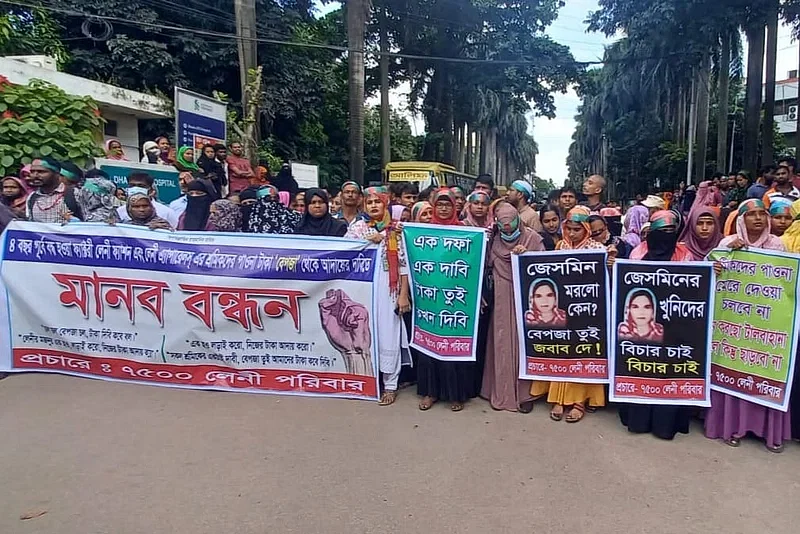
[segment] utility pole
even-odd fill
[[[769,13],[767,23],[765,90],[764,119],[762,123],[762,135],[761,139],[762,149],[762,164],[765,165],[773,163],[774,149],[774,127],[775,93],[777,46],[778,16],[778,4],[776,0]]]
[[[391,157],[389,87],[389,58],[387,54],[389,50],[387,30],[386,26],[387,22],[387,9],[384,0],[383,4],[380,8],[380,51],[381,53],[379,62],[380,72],[380,86],[381,102],[380,107],[381,157],[381,170],[382,176],[387,164],[391,161]]]
[[[697,76],[693,73],[690,99],[689,122],[688,134],[687,153],[688,154],[687,161],[686,182],[687,186],[692,184],[692,171],[694,155],[695,136],[697,123]]]
[[[245,150],[245,156],[253,166],[257,166],[257,148],[260,136],[259,131],[260,122],[257,111],[258,104],[257,100],[258,96],[249,94],[248,85],[250,78],[250,72],[255,70],[257,66],[257,50],[256,13],[255,0],[235,0],[234,4],[240,76],[241,96],[244,117],[255,118],[255,122],[248,129],[253,139],[242,139]]]

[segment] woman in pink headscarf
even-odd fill
[[[121,143],[118,139],[114,138],[107,140],[105,144],[106,148],[106,158],[114,160],[129,161],[125,156]]]
[[[2,194],[0,197],[0,202],[9,208],[14,215],[19,218],[26,218],[26,202],[32,190],[24,179],[19,178],[12,176],[8,176],[2,179]]]
[[[694,261],[703,261],[710,251],[718,246],[722,238],[719,220],[711,209],[707,207],[703,207],[689,214],[687,223],[679,239],[686,247],[691,254]]]
[[[783,451],[783,441],[791,439],[791,417],[790,410],[783,412],[740,399],[724,393],[711,391],[711,407],[707,413],[705,421],[705,436],[714,439],[723,439],[725,443],[733,447],[738,447],[741,439],[749,432],[764,439],[766,447],[769,451],[778,453]],[[740,204],[735,234],[724,238],[719,246],[736,250],[742,248],[786,251],[785,246],[780,238],[771,234],[769,216],[762,199],[750,199]],[[716,264],[715,269],[721,269],[721,265]]]

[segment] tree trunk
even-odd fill
[[[696,132],[697,118],[697,78],[696,71],[693,70],[692,81],[692,86],[690,90],[690,98],[689,113],[688,130],[687,151],[688,157],[687,161],[686,180],[687,185],[692,184],[692,173],[693,167]],[[631,168],[632,173],[634,168]]]
[[[775,93],[776,64],[777,54],[778,10],[777,0],[776,0],[768,15],[767,26],[766,60],[764,112],[764,120],[762,124],[762,164],[771,164],[774,159],[774,127]]]
[[[454,110],[453,95],[450,77],[448,74],[444,79],[444,84],[445,88],[443,92],[443,96],[445,108],[444,113],[443,157],[443,163],[453,166],[455,166],[454,147]]]
[[[679,91],[678,99],[676,123],[677,129],[677,144],[684,147],[687,135],[686,129],[687,119],[687,99],[688,95],[686,89],[682,87]]]
[[[746,34],[749,48],[748,52],[746,90],[745,117],[743,132],[743,168],[751,172],[752,176],[756,176],[758,164],[758,141],[761,110],[763,64],[764,49],[765,27],[762,21],[756,21],[746,28]]]
[[[363,186],[364,180],[364,106],[365,84],[364,42],[367,15],[369,8],[369,0],[349,0],[346,5],[346,10],[348,49],[349,123],[349,175],[350,179]]]
[[[380,49],[381,53],[379,67],[380,65],[380,88],[381,102],[380,106],[381,156],[381,172],[383,173],[387,164],[391,161],[390,116],[389,91],[389,57],[385,54],[389,52],[388,39],[386,25],[386,19],[387,11],[384,0],[383,4],[380,9]]]
[[[698,81],[697,88],[697,116],[696,137],[695,168],[694,172],[695,178],[698,182],[705,180],[706,171],[705,169],[708,139],[709,113],[710,89],[710,57],[706,57],[697,72],[697,77]]]
[[[488,129],[482,129],[477,132],[476,143],[476,151],[478,170],[478,174],[482,174],[487,173],[487,147]]]
[[[485,171],[495,177],[497,176],[497,127],[491,127],[486,130],[483,142],[485,146]]]
[[[729,90],[730,74],[731,38],[730,34],[726,32],[721,36],[721,43],[720,62],[718,72],[718,87],[717,92],[718,98],[717,121],[716,169],[718,172],[725,173],[727,169],[728,137]]]
[[[261,72],[257,60],[257,37],[255,0],[243,0],[234,4],[239,64],[242,107],[245,126],[245,136],[242,140],[245,158],[249,160],[254,169],[258,164],[258,146],[260,139],[259,102],[261,93]],[[254,69],[258,69],[258,80],[254,79]]]
[[[471,174],[474,172],[474,135],[475,135],[472,128],[470,124],[465,124],[466,136],[466,150],[465,159],[464,172]]]

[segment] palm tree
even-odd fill
[[[349,171],[350,180],[363,185],[364,181],[364,115],[365,81],[364,44],[367,19],[371,6],[370,0],[349,0],[346,4],[347,35],[348,41],[348,71],[350,132],[349,139]]]

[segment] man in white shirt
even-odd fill
[[[176,212],[177,216],[180,217],[185,212],[187,204],[187,199],[186,192],[188,183],[194,180],[194,176],[189,172],[181,172],[179,175],[179,184],[182,194],[181,196],[174,200],[169,204],[169,208]]]
[[[146,189],[152,199],[155,195],[155,190],[153,186],[154,178],[150,175],[146,173],[132,173],[128,178],[128,189],[136,187]],[[179,216],[175,211],[168,206],[157,201],[153,201],[153,205],[157,216],[166,220],[173,228],[177,228],[178,224]],[[127,206],[123,205],[117,209],[117,214],[118,222],[123,223],[131,221],[131,217],[128,215]]]

